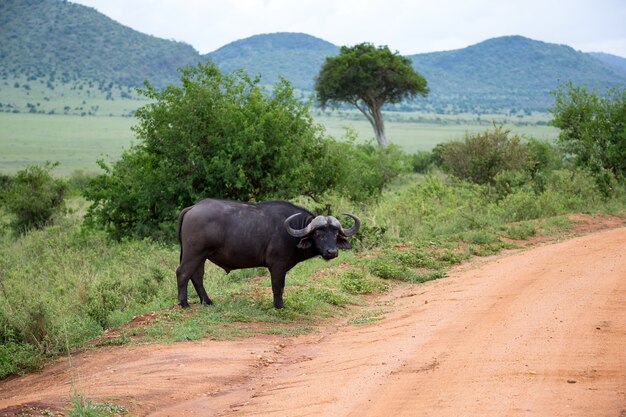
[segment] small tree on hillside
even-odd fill
[[[376,47],[368,43],[363,43],[350,47],[342,46],[339,56],[327,57],[316,79],[315,86],[316,95],[320,105],[324,107],[329,104],[334,105],[345,102],[353,105],[363,113],[372,126],[379,145],[385,146],[389,143],[386,136],[382,112],[382,106],[387,103],[397,103],[405,99],[420,95],[424,96],[428,94],[427,82],[425,78],[414,70],[409,59],[391,51],[387,46]]]

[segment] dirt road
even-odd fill
[[[370,316],[382,318],[360,327],[340,322],[309,335],[289,338],[269,336],[226,342],[205,341],[159,346],[125,346],[84,353],[73,357],[70,369],[65,359],[38,373],[0,383],[0,415],[11,415],[26,404],[61,408],[74,389],[95,401],[114,399],[129,406],[133,415],[144,416],[451,416],[579,416],[626,417],[626,228],[622,227],[480,261],[458,268],[449,277],[418,286],[402,287],[375,302]]]

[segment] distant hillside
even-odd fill
[[[588,54],[599,60],[605,63],[610,65],[621,69],[626,71],[626,58],[610,54],[599,52],[592,52]]]
[[[264,83],[275,84],[281,75],[290,80],[294,87],[311,91],[314,79],[326,56],[338,54],[339,47],[328,42],[303,33],[276,33],[257,35],[233,42],[215,51],[204,56],[205,59],[211,60],[217,64],[219,68],[225,71],[230,71],[240,68],[245,68],[251,75],[262,74]]]
[[[482,107],[500,108],[513,107],[533,109],[545,109],[551,105],[552,99],[551,93],[559,84],[569,81],[580,85],[585,84],[591,87],[626,86],[626,72],[607,65],[587,54],[579,52],[568,46],[545,43],[518,36],[508,36],[488,40],[466,48],[452,51],[421,54],[411,56],[415,68],[425,76],[431,89],[430,102],[471,108]]]
[[[274,84],[282,75],[300,90],[310,91],[325,57],[338,53],[339,47],[321,39],[303,33],[279,33],[258,35],[233,42],[209,54],[201,55],[189,45],[143,34],[120,24],[91,8],[59,0],[0,0],[0,75],[5,78],[4,86],[23,84],[23,80],[37,79],[51,90],[56,83],[74,82],[77,86],[87,80],[100,81],[98,89],[109,97],[129,86],[141,85],[146,78],[158,88],[179,81],[178,67],[209,60],[225,71],[243,68],[253,76],[261,75],[261,84]],[[559,84],[568,81],[593,87],[626,86],[626,59],[602,54],[584,54],[567,46],[551,44],[516,36],[508,36],[488,40],[459,50],[421,54],[410,56],[416,69],[426,77],[431,91],[428,97],[394,106],[398,110],[422,110],[440,113],[547,110],[554,99],[550,94]],[[19,100],[9,101],[6,96],[1,98],[5,109],[20,111]],[[10,94],[29,91],[22,87],[14,87]],[[33,104],[31,96],[21,101]],[[120,87],[110,88],[109,82],[116,83]],[[44,100],[50,96],[40,92]]]
[[[125,85],[140,85],[147,77],[156,85],[163,86],[176,80],[178,67],[199,61],[199,54],[190,45],[161,39],[140,33],[120,24],[91,8],[58,0],[1,0],[0,5],[0,66],[2,74],[23,75],[38,77],[53,76],[66,79],[81,78],[111,81]]]

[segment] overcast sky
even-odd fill
[[[159,37],[188,43],[201,53],[211,52],[231,42],[257,34],[280,32],[300,32],[315,36],[339,46],[367,42],[379,45],[387,45],[405,55],[462,48],[497,36],[519,35],[551,43],[565,44],[585,52],[600,51],[626,57],[626,0],[348,0],[71,0],[74,2],[92,7],[115,20],[138,31]]]

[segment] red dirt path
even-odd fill
[[[609,229],[560,242],[474,261],[456,269],[446,278],[416,286],[402,286],[378,299],[370,309],[382,319],[361,327],[337,322],[308,335],[295,337],[263,336],[233,341],[205,340],[168,345],[110,347],[73,356],[70,365],[65,358],[37,373],[0,382],[0,416],[13,416],[27,407],[61,410],[74,389],[94,401],[112,400],[127,405],[135,416],[452,416],[609,416],[626,417],[626,230],[623,220],[613,220]]]

